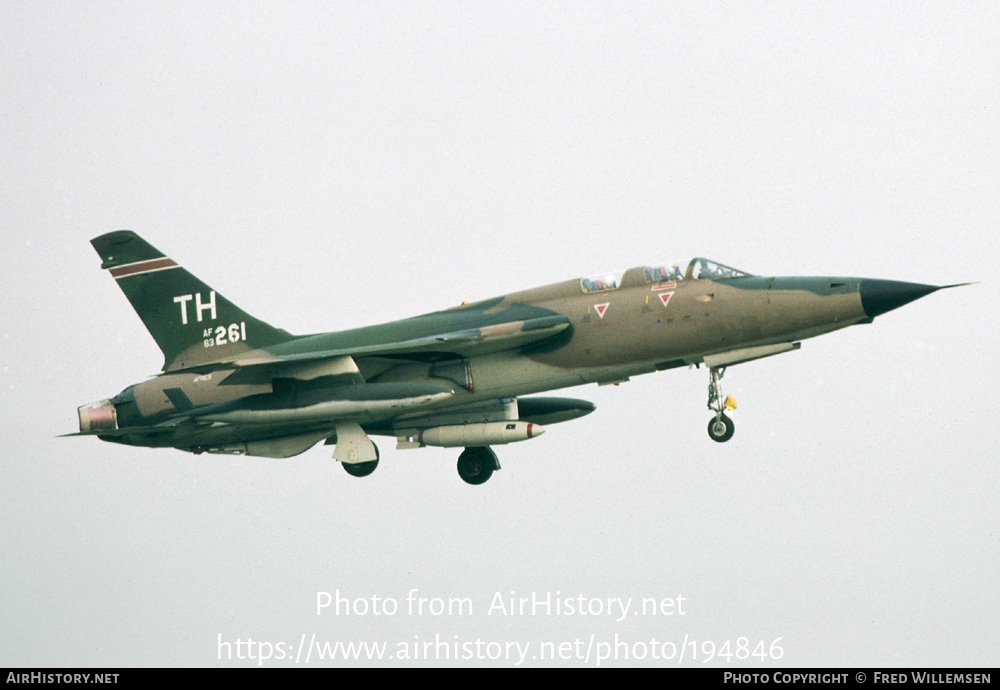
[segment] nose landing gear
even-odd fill
[[[723,398],[720,382],[725,372],[725,366],[721,367],[710,367],[710,381],[708,389],[708,408],[715,411],[715,415],[708,424],[708,434],[713,441],[720,442],[725,442],[732,438],[735,430],[734,422],[724,413],[736,409],[736,400],[730,396]]]

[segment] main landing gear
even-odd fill
[[[724,412],[736,410],[736,400],[730,396],[723,398],[720,382],[725,372],[725,367],[710,367],[710,383],[708,389],[708,408],[715,411],[715,415],[708,424],[708,433],[711,439],[717,442],[725,442],[732,438],[735,430],[734,423]]]
[[[356,463],[340,462],[347,473],[355,477],[364,477],[372,474],[378,466],[379,460],[379,453],[377,445],[373,444],[376,456],[375,460],[366,462]]]
[[[467,447],[459,456],[457,466],[460,477],[466,482],[473,485],[484,484],[500,466],[497,456],[489,446]],[[340,462],[347,473],[355,477],[365,477],[371,475],[376,469],[379,463],[379,451],[373,442],[374,451],[376,456],[374,460],[358,463]]]
[[[457,466],[460,477],[466,482],[473,485],[483,484],[491,477],[494,471],[500,469],[500,465],[496,455],[489,446],[468,447],[459,455]]]

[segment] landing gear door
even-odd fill
[[[433,364],[429,370],[429,375],[433,378],[441,379],[458,385],[471,393],[474,389],[471,366],[469,360],[464,359],[460,360],[454,360]]]

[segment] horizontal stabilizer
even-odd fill
[[[70,433],[58,435],[57,437],[92,436],[115,438],[130,436],[161,436],[175,433],[174,424],[160,424],[149,426],[134,426],[122,428],[110,429],[97,429]]]

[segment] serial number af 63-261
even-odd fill
[[[861,323],[945,287],[887,280],[833,277],[761,277],[699,257],[683,264],[657,264],[577,278],[390,323],[335,332],[296,336],[253,318],[130,230],[95,237],[93,246],[164,354],[163,372],[108,399],[78,408],[80,434],[133,446],[170,447],[196,453],[230,453],[282,458],[302,453],[321,441],[335,446],[333,455],[352,476],[370,475],[379,463],[379,451],[370,436],[396,437],[398,450],[431,446],[464,448],[458,458],[458,474],[469,484],[482,484],[501,466],[491,447],[538,438],[547,426],[581,417],[595,410],[590,401],[534,394],[587,383],[616,383],[641,374],[704,363],[708,371],[709,437],[721,443],[733,437],[735,400],[722,394],[721,379],[729,366],[798,349],[802,340]]]

